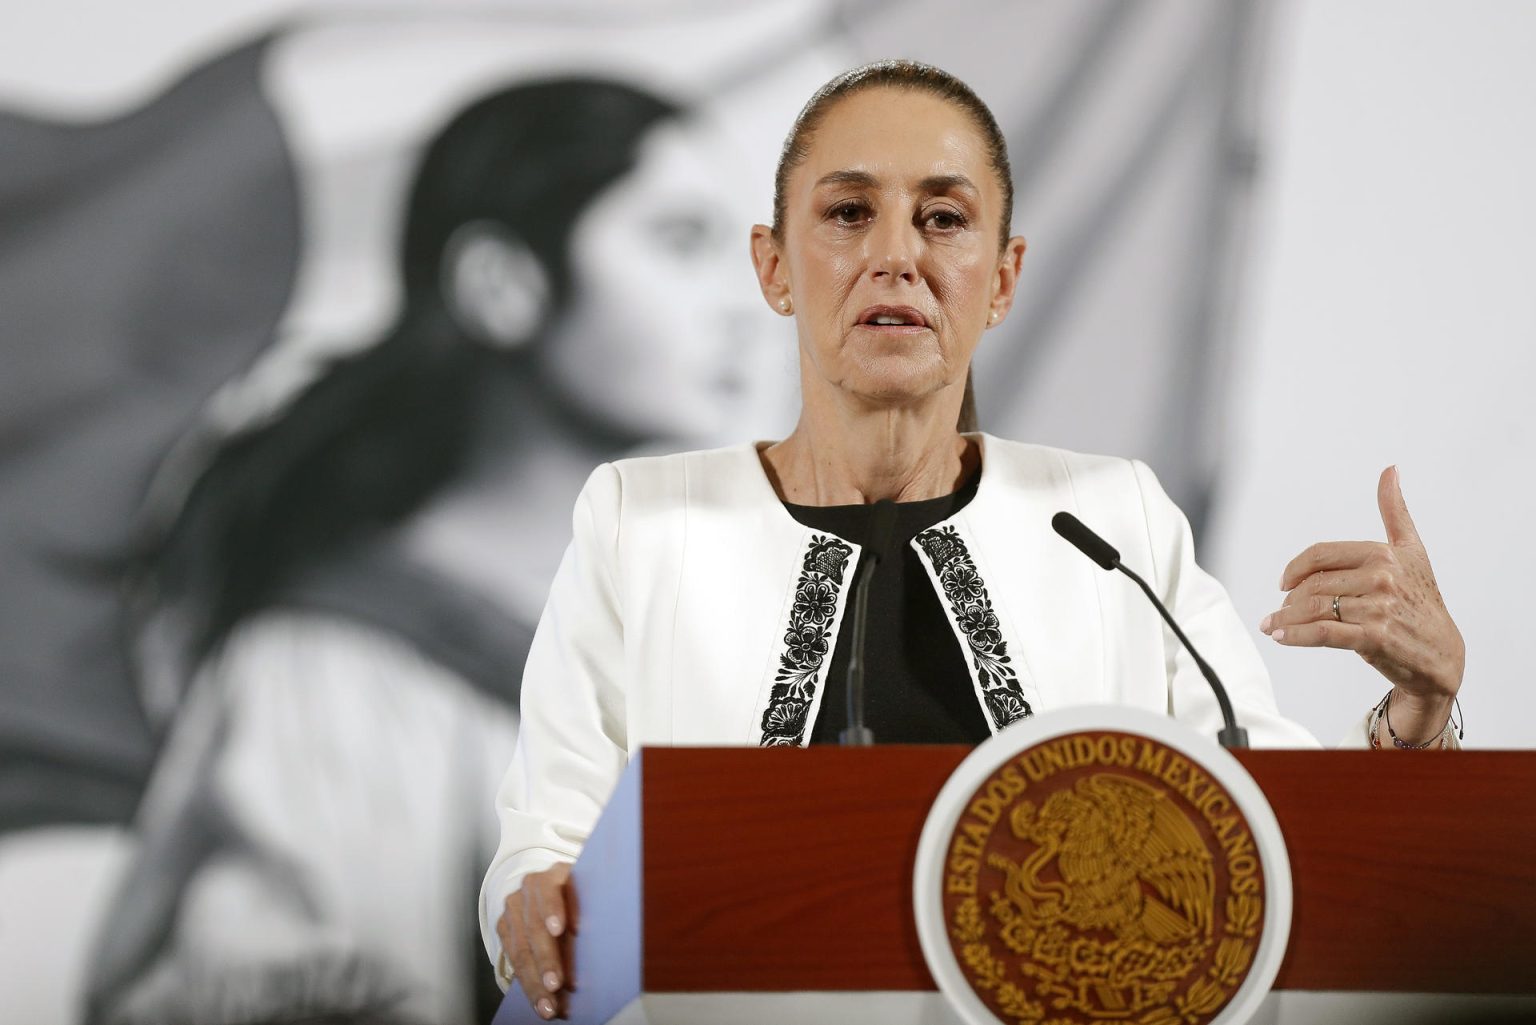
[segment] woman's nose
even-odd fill
[[[920,242],[914,229],[910,225],[888,222],[882,228],[871,233],[870,276],[876,280],[891,280],[911,284],[917,281],[917,255]]]

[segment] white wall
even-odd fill
[[[1405,495],[1469,648],[1464,693],[1469,747],[1536,747],[1536,699],[1526,650],[1536,556],[1525,535],[1536,519],[1532,388],[1536,386],[1536,268],[1536,134],[1531,101],[1536,95],[1536,4],[1482,0],[1454,4],[1392,0],[1313,0],[1280,12],[1263,192],[1264,203],[1234,402],[1230,468],[1205,562],[1226,582],[1243,615],[1254,624],[1278,605],[1280,570],[1314,540],[1383,537],[1374,496],[1378,471],[1397,462]],[[1284,649],[1256,633],[1274,675],[1282,709],[1332,744],[1385,690],[1384,680],[1348,652]]]
[[[1536,293],[1528,247],[1536,235],[1536,141],[1529,97],[1536,96],[1536,4],[1475,0],[1458,3],[1388,0],[1316,0],[1281,9],[1261,222],[1234,400],[1231,468],[1205,561],[1225,580],[1245,617],[1254,624],[1277,603],[1280,567],[1307,543],[1326,538],[1381,536],[1374,503],[1375,474],[1388,463],[1400,464],[1406,493],[1470,649],[1465,697],[1469,745],[1536,747],[1536,700],[1524,651],[1528,580],[1536,577],[1536,559],[1521,529],[1536,521],[1531,390],[1536,383]],[[10,4],[0,15],[0,94],[82,116],[122,103],[123,89],[147,95],[185,59],[293,2],[115,4],[72,0],[45,5]],[[120,833],[102,830],[61,859],[51,845],[70,839],[53,833],[9,841],[0,852],[1,961],[10,994],[27,978],[27,1005],[8,1009],[39,1025],[66,1022],[91,922],[126,850]],[[1280,650],[1260,636],[1285,710],[1332,743],[1385,689],[1377,676],[1348,653]],[[1284,1020],[1347,1020],[1357,1012],[1299,997]]]

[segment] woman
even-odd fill
[[[471,1004],[479,970],[467,900],[492,843],[488,783],[508,760],[516,729],[517,676],[566,526],[571,499],[591,465],[646,444],[707,438],[745,399],[745,296],[690,285],[717,272],[731,219],[719,186],[730,153],[703,123],[670,102],[620,83],[572,78],[526,83],[481,98],[459,113],[428,146],[412,189],[402,241],[402,313],[384,340],[327,368],[279,417],[229,440],[202,475],[177,521],[145,565],[139,593],[154,604],[142,635],[181,657],[156,662],[155,678],[171,681],[176,717],[138,822],[143,845],[107,918],[92,971],[91,1021],[284,1020],[357,1011],[435,1024],[485,1019]],[[643,264],[618,277],[608,264],[617,248]]]
[[[1020,444],[957,430],[971,358],[985,330],[1008,315],[1026,244],[1009,233],[1011,198],[1005,145],[990,113],[965,86],[936,68],[887,61],[847,73],[822,88],[801,114],[784,149],[776,181],[774,226],[753,228],[752,257],[763,298],[798,325],[803,411],[794,432],[781,442],[599,467],[577,503],[574,541],[554,585],[527,664],[520,743],[498,799],[503,841],[485,881],[481,912],[486,948],[545,1018],[556,1015],[565,978],[557,940],[568,923],[568,869],[631,753],[642,743],[799,744],[830,738],[843,717],[830,692],[848,655],[845,607],[853,577],[878,561],[888,636],[869,645],[871,717],[877,739],[977,741],[1045,708],[1110,701],[1169,712],[1214,735],[1220,715],[1199,672],[1134,589],[1117,585],[1050,533],[1049,519],[1060,508],[1079,514],[1146,572],[1204,655],[1222,670],[1239,718],[1259,745],[1313,745],[1310,736],[1278,715],[1264,669],[1222,589],[1195,565],[1188,526],[1144,465]],[[1294,598],[1264,624],[1281,643],[1353,646],[1391,678],[1391,729],[1406,746],[1442,739],[1461,672],[1461,640],[1445,613],[1390,476],[1382,493],[1392,545],[1316,545],[1285,571]],[[894,523],[872,503],[894,502]]]

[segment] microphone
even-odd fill
[[[867,567],[856,582],[853,597],[854,608],[852,626],[853,631],[847,673],[846,703],[847,727],[838,735],[842,746],[871,746],[874,742],[873,733],[864,723],[864,683],[865,675],[864,656],[868,618],[867,607],[871,582],[883,553],[889,548],[895,525],[896,506],[890,499],[882,499],[874,503],[869,542],[865,549],[869,559]]]
[[[1247,731],[1237,725],[1227,692],[1212,668],[1202,657],[1146,582],[1137,574],[1121,563],[1118,551],[1070,513],[1062,511],[1054,515],[1051,522],[1054,530],[1105,570],[1118,569],[1132,579],[1141,589],[1191,655],[1216,696],[1225,724],[1216,737],[1224,748],[1246,748],[1248,744]]]

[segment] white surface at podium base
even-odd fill
[[[887,1025],[963,1025],[938,992],[878,992],[709,993],[672,993],[644,994],[632,1001],[612,1021],[612,1025],[737,1025],[784,1025],[790,1023],[809,1025],[854,1025],[865,1022]]]
[[[708,993],[657,993],[640,995],[611,1019],[611,1025],[823,1025],[960,1025],[960,1020],[937,992],[886,992]],[[1460,1022],[1493,1025],[1536,1021],[1536,996],[1281,991],[1270,995],[1250,1021],[1250,1025],[1437,1025]]]

